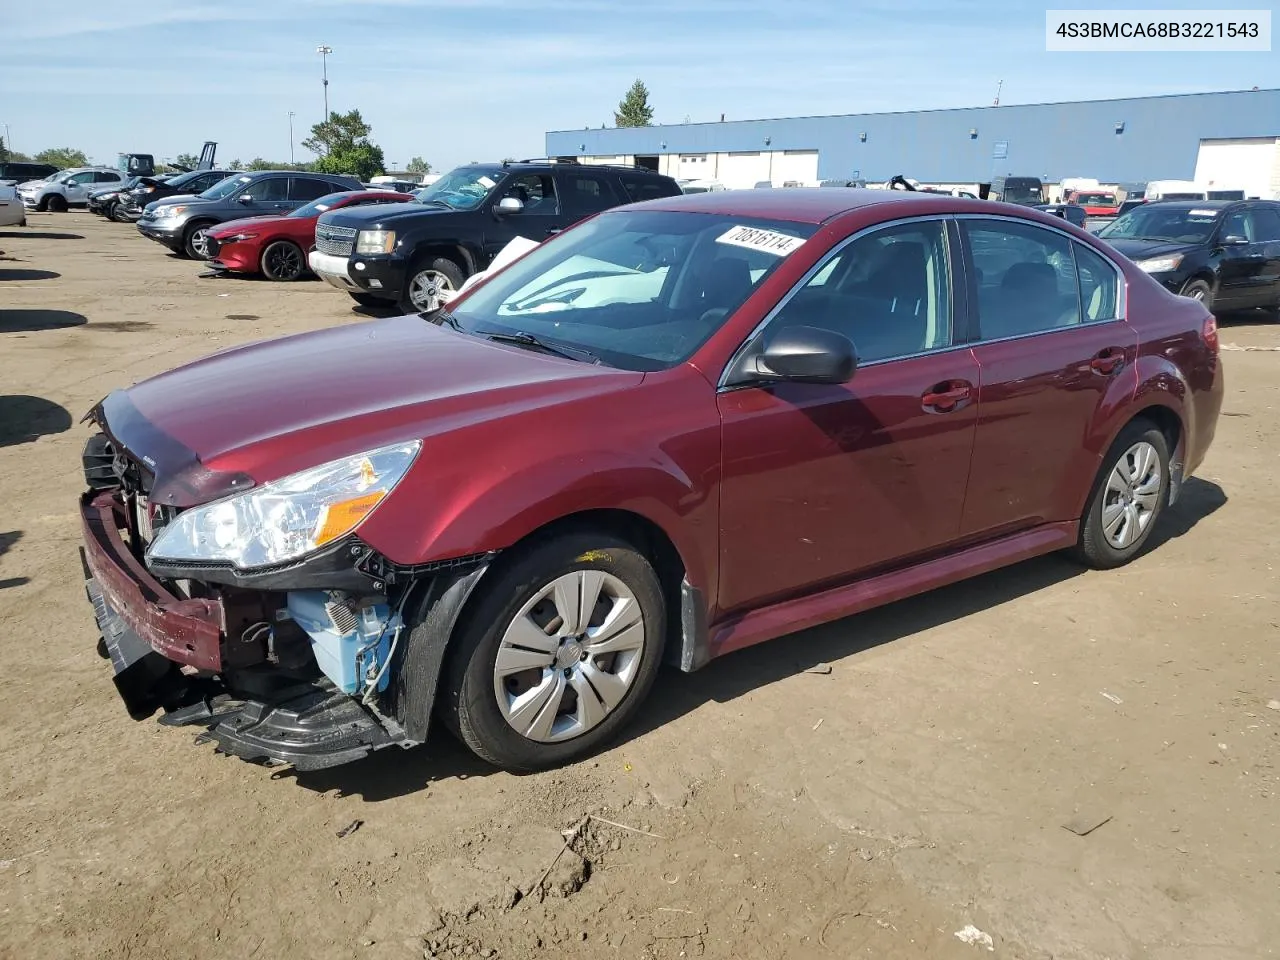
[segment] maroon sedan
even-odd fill
[[[282,216],[246,218],[227,222],[207,231],[210,255],[210,266],[216,270],[246,274],[261,274],[272,281],[294,281],[307,274],[307,253],[314,248],[316,222],[323,212],[350,206],[406,202],[414,199],[412,195],[390,191],[370,190],[338,192],[326,195]]]
[[[553,238],[435,313],[339,327],[231,349],[110,395],[91,413],[100,430],[85,448],[84,551],[87,584],[119,691],[136,718],[164,709],[166,724],[199,724],[224,752],[310,769],[425,740],[434,715],[484,759],[516,771],[559,765],[595,750],[635,716],[665,660],[689,672],[728,652],[1051,551],[1068,550],[1092,568],[1118,567],[1137,555],[1212,441],[1224,389],[1215,322],[1200,302],[1175,296],[1101,242],[1060,219],[1018,206],[906,192],[801,189],[707,193],[615,208]]]

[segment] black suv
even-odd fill
[[[0,163],[0,185],[15,185],[35,180],[44,179],[58,172],[60,168],[48,164],[16,161]]]
[[[313,272],[366,306],[397,304],[409,313],[438,309],[444,296],[458,290],[469,276],[485,269],[494,256],[517,236],[540,242],[582,219],[609,208],[634,202],[682,194],[675,180],[644,168],[541,160],[461,166],[415,195],[416,203],[349,208],[322,214],[316,226],[316,248],[308,259]]]

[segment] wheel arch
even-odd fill
[[[414,251],[410,259],[410,270],[429,257],[444,257],[454,262],[462,271],[465,278],[471,276],[477,269],[475,259],[463,244],[439,240],[420,240],[415,246]]]

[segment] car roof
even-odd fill
[[[1245,201],[1237,200],[1191,200],[1179,199],[1177,200],[1151,200],[1145,201],[1144,205],[1157,206],[1164,208],[1209,209],[1220,210]]]
[[[905,208],[897,216],[911,216],[913,207],[920,207],[922,211],[938,212],[941,204],[950,212],[985,211],[991,213],[997,212],[992,201],[953,197],[949,195],[884,189],[844,188],[783,188],[770,190],[731,190],[682,195],[652,200],[626,207],[716,214],[819,224],[839,215],[861,208],[893,202]],[[1000,204],[1001,209],[1011,205]]]

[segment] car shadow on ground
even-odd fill
[[[66,432],[72,425],[72,417],[69,411],[60,405],[40,397],[21,395],[0,395],[0,448],[34,441],[40,437]]]
[[[0,282],[9,281],[32,281],[56,279],[62,275],[52,271],[36,269],[10,268],[0,269]]]
[[[19,531],[10,531],[8,532],[0,532],[0,558],[10,550],[24,535]],[[25,584],[31,581],[29,577],[14,577],[10,578],[0,579],[0,590]]]
[[[67,328],[87,324],[87,317],[78,313],[62,310],[32,309],[0,309],[0,333],[31,332]]]
[[[60,240],[83,240],[84,236],[79,234],[60,232],[48,232],[24,230],[12,231],[0,230],[0,239]]]
[[[1061,555],[1050,555],[1008,567],[931,592],[927,604],[911,598],[731,654],[691,675],[665,668],[639,717],[625,730],[619,743],[628,742],[681,717],[708,702],[723,703],[816,666],[837,662],[859,653],[1030,594],[1085,573],[1084,567]],[[426,745],[406,751],[393,747],[356,762],[320,771],[302,772],[286,769],[273,773],[273,778],[292,778],[302,787],[320,793],[336,791],[343,796],[360,796],[367,802],[378,802],[417,792],[437,781],[483,776],[497,772],[453,738],[438,720],[434,722]],[[1185,533],[1228,501],[1218,485],[1194,478],[1185,485],[1178,503],[1164,514],[1147,549],[1154,550]]]

